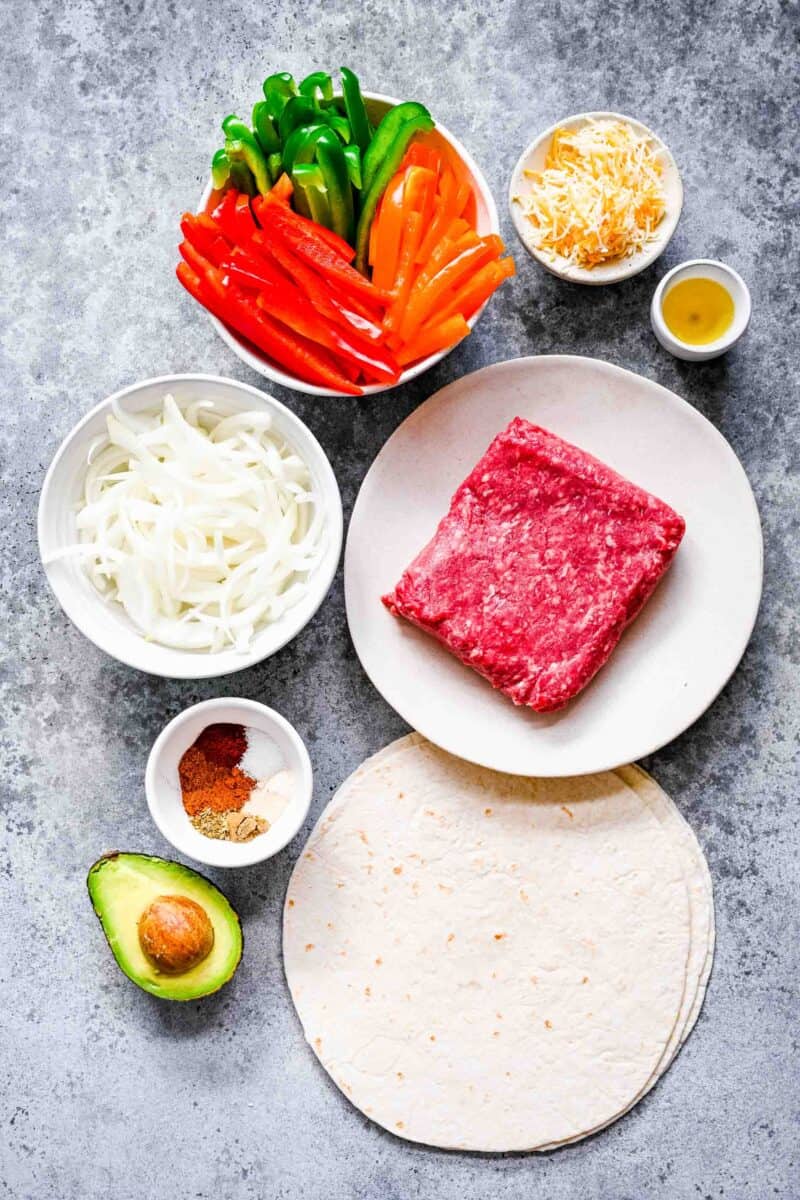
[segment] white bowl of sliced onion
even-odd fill
[[[123,389],[94,408],[66,437],[47,472],[39,503],[37,538],[47,579],[67,617],[99,648],[129,666],[163,677],[202,678],[225,675],[250,666],[277,652],[309,622],[330,589],[340,556],[343,525],[341,500],[332,467],[315,436],[289,409],[261,391],[231,379],[195,373],[154,378]]]

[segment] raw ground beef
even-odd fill
[[[515,418],[495,440],[456,493],[432,540],[405,571],[395,589],[382,600],[392,613],[406,618],[428,632],[517,703],[543,712],[560,708],[579,693],[608,659],[629,622],[637,615],[673,559],[685,531],[685,521],[668,506],[577,447],[521,418]]]

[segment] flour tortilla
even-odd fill
[[[500,775],[466,764],[415,738],[412,743],[367,763],[342,786],[315,829],[290,881],[284,918],[284,955],[288,983],[309,1042],[336,1083],[364,1113],[398,1135],[437,1146],[490,1151],[537,1149],[587,1135],[627,1109],[650,1083],[680,1028],[692,941],[692,919],[681,857],[665,827],[637,791],[613,773],[563,780],[534,780]]]
[[[616,768],[615,773],[638,792],[676,839],[689,895],[692,934],[681,1013],[660,1062],[641,1091],[626,1108],[626,1113],[654,1086],[669,1067],[694,1026],[701,1010],[713,961],[715,929],[712,883],[707,863],[695,835],[670,798],[647,772],[635,765]],[[550,1145],[541,1149],[555,1149],[558,1145]],[[614,1120],[625,1114],[619,1113]]]
[[[568,1140],[572,1142],[598,1131],[629,1111],[658,1081],[671,1064],[696,1022],[703,1003],[713,960],[715,929],[712,883],[707,863],[694,833],[671,799],[648,773],[636,765],[619,767],[614,772],[627,785],[637,791],[675,839],[689,895],[691,938],[681,1009],[675,1026],[659,1062],[645,1085],[625,1109],[609,1118],[604,1125]],[[359,777],[378,763],[387,761],[401,749],[426,742],[422,735],[414,732],[397,740],[370,757],[351,778]],[[542,1150],[551,1150],[568,1143],[560,1142],[538,1148]]]

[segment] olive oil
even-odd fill
[[[734,305],[731,295],[724,286],[714,280],[704,277],[691,277],[681,280],[668,290],[662,300],[662,312],[665,323],[675,338],[690,345],[704,345],[715,341],[724,335],[731,325],[734,317]]]

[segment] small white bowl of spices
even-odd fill
[[[147,801],[152,818],[163,836],[181,853],[203,864],[224,868],[254,865],[279,853],[298,832],[309,811],[313,788],[312,768],[306,747],[295,728],[272,708],[248,699],[226,698],[204,701],[185,710],[170,722],[155,741],[148,760],[145,781]]]

